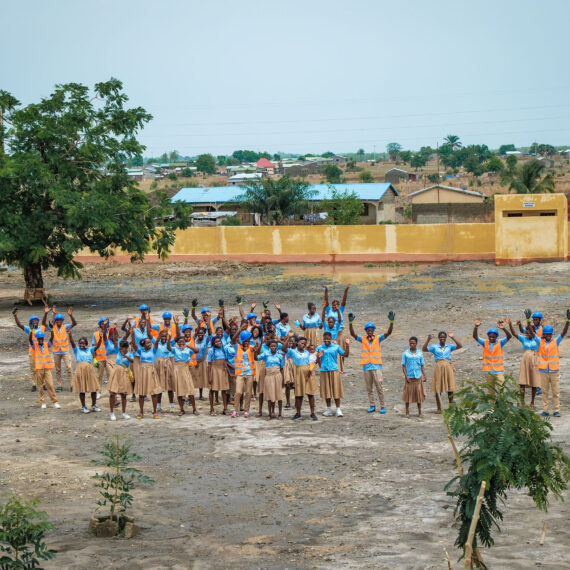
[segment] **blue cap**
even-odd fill
[[[240,334],[239,339],[240,343],[242,343],[248,340],[249,340],[252,335],[251,332],[247,331],[242,331]]]
[[[186,324],[181,327],[181,331],[184,332],[186,330],[192,330],[192,327],[190,325]]]
[[[54,320],[54,321],[59,320],[64,320],[65,318],[63,314],[59,313],[55,315]]]
[[[545,325],[542,331],[543,335],[546,334],[553,334],[554,332],[554,331],[553,327],[549,325]]]
[[[498,336],[499,335],[499,331],[495,328],[492,328],[488,330],[486,334],[488,335],[493,333]]]
[[[106,317],[103,317],[99,319],[98,324],[99,325],[103,324],[106,320]]]
[[[34,320],[38,320],[38,321],[40,320],[38,316],[34,315],[33,315],[29,318],[29,322],[33,321]]]
[[[162,318],[165,319],[170,319],[172,318],[172,314],[169,312],[165,312],[162,314]]]
[[[44,338],[45,336],[45,334],[41,331],[39,331],[35,333],[35,337],[36,339],[39,338]]]
[[[364,326],[364,330],[368,329],[369,328],[373,328],[374,330],[376,329],[375,325],[371,322],[367,322]]]
[[[150,310],[149,306],[147,304],[143,304],[139,307],[139,311],[143,311],[143,310],[147,311]]]
[[[247,315],[247,319],[249,320],[251,318],[257,318],[257,315],[255,313],[251,312]]]
[[[538,312],[534,312],[531,316],[533,318],[537,318],[542,319],[543,317],[542,313]]]
[[[211,312],[211,309],[209,307],[205,307],[201,310],[201,314],[203,314],[207,312]]]

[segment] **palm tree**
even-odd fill
[[[545,164],[538,160],[533,160],[523,165],[520,169],[516,169],[513,174],[507,176],[506,182],[510,182],[509,191],[513,190],[519,194],[524,194],[551,193],[555,191],[555,181],[554,177],[550,172],[541,178],[541,176],[545,168]]]
[[[448,136],[444,138],[444,144],[449,146],[450,147],[452,151],[454,151],[462,147],[459,136],[455,135],[448,135]]]

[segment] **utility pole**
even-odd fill
[[[439,144],[437,141],[436,146],[437,164],[438,184],[439,182]]]

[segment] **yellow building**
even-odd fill
[[[485,201],[487,196],[479,192],[437,184],[419,190],[408,195],[412,204],[470,203],[481,203]]]

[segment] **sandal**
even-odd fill
[[[140,420],[144,417],[143,416],[142,414],[138,414],[136,417],[136,419]]]
[[[183,410],[181,410],[178,412],[178,416],[182,416],[186,414],[187,413]]]
[[[214,410],[210,410],[209,415],[213,416],[217,415],[216,414]]]
[[[271,415],[268,415],[266,419],[266,421],[271,421],[269,420],[273,419]]]
[[[153,418],[153,419],[158,420],[156,419],[160,419],[160,415],[158,413],[154,413]]]
[[[277,419],[279,420],[283,420],[284,419],[282,415],[278,415]]]
[[[197,410],[193,410],[193,415],[200,415],[198,411]]]
[[[262,417],[263,413],[262,415],[262,412],[258,412],[255,416],[256,418],[261,417]]]

